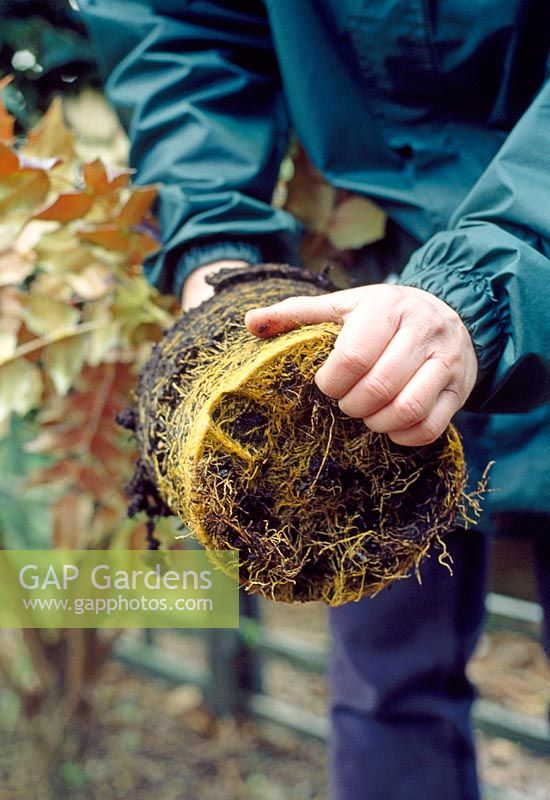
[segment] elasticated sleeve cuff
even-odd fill
[[[193,271],[201,266],[221,260],[241,260],[251,263],[256,263],[262,260],[261,251],[257,246],[244,242],[220,242],[214,244],[194,247],[185,252],[178,262],[174,272],[173,290],[176,297],[180,297],[185,279]]]
[[[414,254],[401,276],[399,283],[428,291],[443,300],[459,314],[471,336],[478,360],[478,375],[477,384],[483,383],[495,367],[502,353],[509,331],[509,314],[507,305],[497,301],[488,277],[471,269],[476,258],[469,233],[454,231],[436,235],[422,248]]]

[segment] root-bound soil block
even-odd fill
[[[263,341],[248,333],[243,322],[246,310],[296,295],[315,295],[334,289],[326,276],[280,265],[261,265],[219,272],[212,280],[215,296],[181,317],[156,346],[140,376],[134,409],[129,409],[121,423],[134,429],[140,454],[129,489],[132,513],[143,510],[151,517],[176,514],[207,549],[240,550],[240,579],[246,590],[281,601],[322,600],[334,606],[369,595],[416,570],[435,540],[440,544],[440,558],[445,552],[441,536],[454,527],[463,510],[465,470],[461,441],[453,425],[432,445],[415,448],[397,446],[384,435],[369,431],[362,421],[342,414],[336,401],[327,397],[314,385],[314,375],[332,348],[340,326],[332,323],[312,325]]]

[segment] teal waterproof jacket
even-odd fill
[[[334,186],[364,193],[384,208],[391,220],[420,244],[400,275],[400,282],[432,292],[457,310],[470,332],[478,355],[479,379],[467,407],[487,412],[523,412],[550,401],[550,0],[201,0],[80,0],[83,17],[96,44],[108,94],[131,136],[131,160],[140,183],[160,183],[161,251],[146,264],[149,277],[161,290],[179,289],[186,275],[197,266],[223,258],[296,261],[300,226],[290,214],[269,204],[291,130],[295,132],[315,165]],[[537,419],[546,419],[546,457],[550,457],[547,417],[539,408]]]

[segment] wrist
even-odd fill
[[[181,296],[181,304],[184,311],[199,305],[213,294],[213,287],[209,285],[206,281],[207,276],[214,273],[223,268],[232,268],[246,266],[249,262],[242,259],[225,259],[202,265],[189,274],[184,281]]]

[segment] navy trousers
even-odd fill
[[[412,577],[394,584],[375,597],[330,610],[329,617],[333,643],[330,671],[332,736],[331,745],[332,800],[476,800],[479,796],[470,714],[475,693],[464,671],[483,627],[487,537],[476,530],[457,531],[445,540],[453,558],[453,576],[438,563],[436,552],[421,567],[422,586]],[[539,566],[542,600],[550,612],[549,562]],[[550,559],[547,543],[546,557]]]

